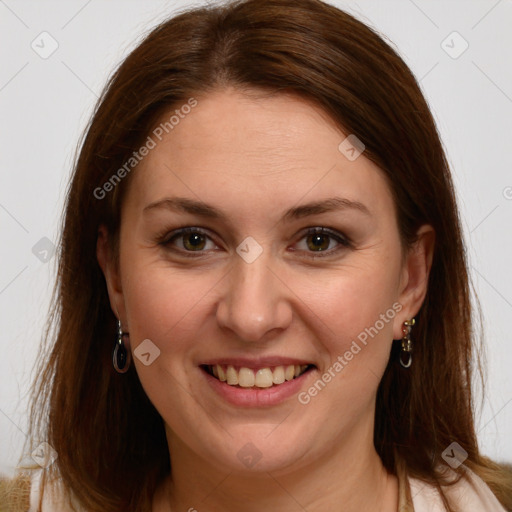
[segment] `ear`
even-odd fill
[[[118,269],[115,265],[108,231],[104,225],[100,225],[98,232],[96,252],[98,262],[103,272],[106,282],[111,308],[114,314],[121,322],[123,326],[126,326],[126,317],[124,303],[124,299]]]
[[[400,293],[398,301],[402,306],[402,309],[396,317],[393,334],[395,339],[400,339],[403,337],[402,328],[404,321],[412,319],[419,311],[427,293],[429,275],[431,269],[434,251],[435,241],[435,232],[431,225],[422,225],[417,232],[417,240],[407,252],[402,270],[400,285]]]

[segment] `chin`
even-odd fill
[[[209,444],[207,451],[209,459],[213,458],[228,471],[233,472],[263,473],[284,471],[288,468],[304,463],[304,457],[310,445],[306,430],[295,428],[291,432],[289,426],[283,425],[289,418],[279,422],[261,422],[249,424],[245,423],[230,426],[229,431],[223,431],[219,433],[221,438],[215,443]],[[204,443],[204,438],[200,441]]]

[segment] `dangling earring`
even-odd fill
[[[130,366],[131,362],[131,354],[130,350],[126,348],[125,343],[125,337],[128,338],[128,333],[123,333],[120,320],[118,320],[118,331],[116,343],[113,352],[113,365],[116,371],[122,374],[127,372]]]
[[[407,368],[411,367],[412,359],[412,354],[411,354],[413,347],[412,341],[410,337],[411,330],[415,323],[415,319],[413,318],[409,321],[405,321],[403,326],[402,331],[404,335],[401,341],[401,351],[399,355],[399,360],[402,367]],[[406,358],[404,363],[404,354]]]

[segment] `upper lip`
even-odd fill
[[[312,361],[296,358],[277,356],[266,356],[264,357],[253,358],[233,357],[228,357],[212,358],[200,363],[200,366],[207,365],[205,366],[216,365],[231,365],[235,367],[245,367],[251,369],[255,369],[280,366],[297,365],[313,365]]]

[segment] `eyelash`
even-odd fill
[[[321,227],[314,227],[308,229],[301,237],[299,241],[309,236],[318,235],[328,236],[340,244],[337,248],[324,251],[305,251],[310,254],[306,257],[313,259],[329,257],[338,252],[343,248],[352,248],[352,241],[344,235],[332,229]],[[188,234],[196,233],[204,236],[213,241],[207,232],[200,228],[192,227],[186,227],[172,232],[170,234],[166,231],[160,236],[157,237],[158,244],[168,248],[173,241]],[[172,248],[172,252],[177,252],[184,257],[197,258],[203,257],[206,251],[189,251]]]

